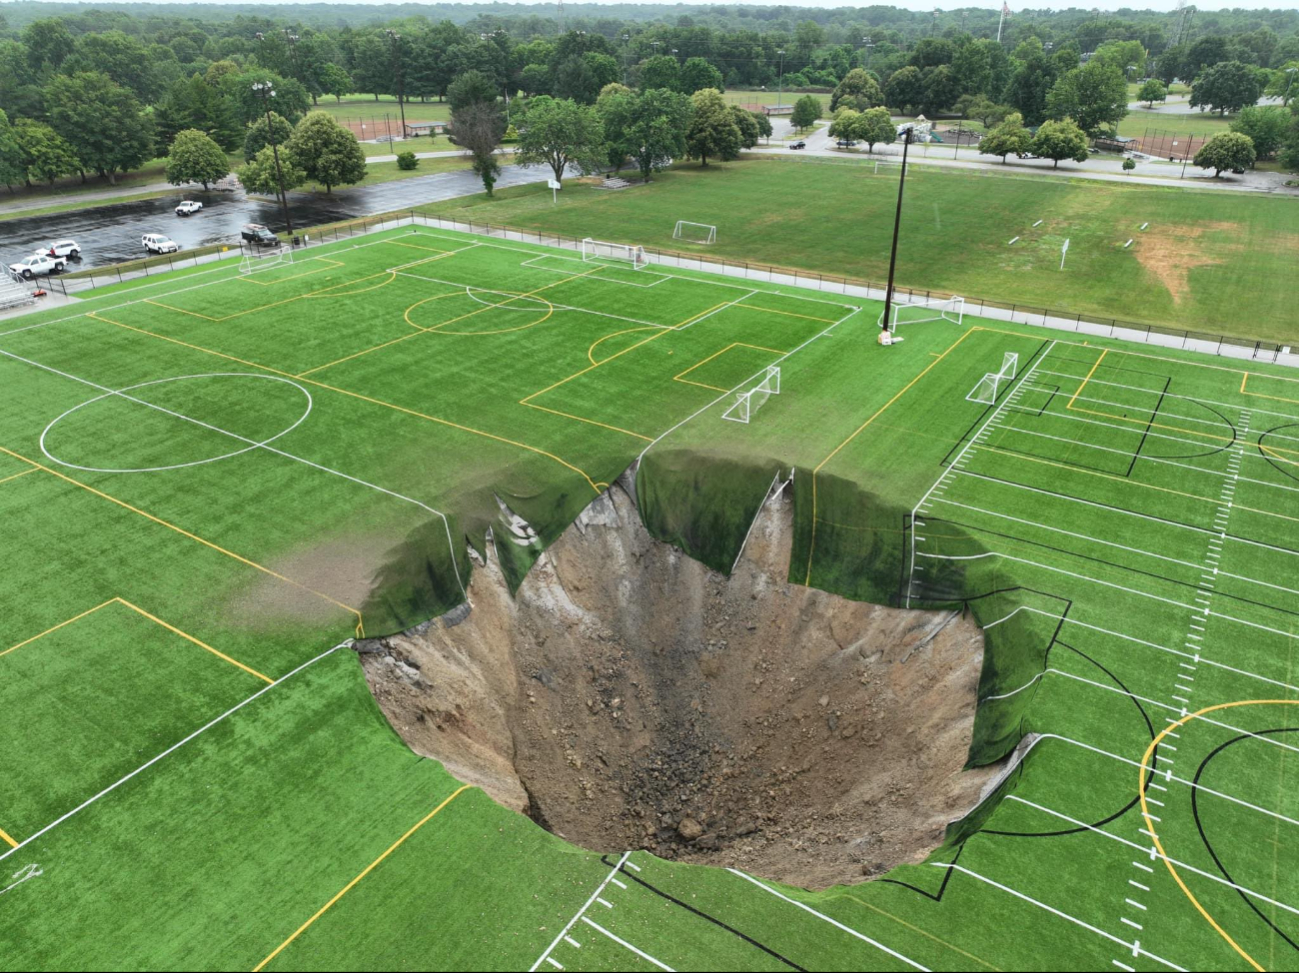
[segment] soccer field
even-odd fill
[[[1296,966],[1298,793],[1288,783],[1298,743],[1299,376],[1282,369],[975,319],[901,325],[895,347],[874,343],[880,305],[845,296],[611,260],[413,225],[301,252],[290,262],[242,275],[232,263],[117,286],[77,305],[0,323],[0,507],[8,527],[0,622],[0,969],[107,969],[1270,969]],[[971,764],[1023,758],[929,859],[865,884],[809,892],[732,871],[663,861],[641,850],[575,848],[409,751],[378,710],[346,639],[404,630],[462,602],[477,558],[497,559],[514,585],[595,496],[640,457],[636,492],[650,530],[722,570],[733,562],[774,473],[794,471],[793,581],[882,605],[969,610],[986,630]],[[754,398],[747,424],[722,417],[776,367],[780,392]],[[1018,366],[990,403],[969,398],[1010,352]],[[517,517],[537,535],[525,548],[496,542]]]

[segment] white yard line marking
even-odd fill
[[[632,852],[627,850],[579,910],[569,921],[541,955],[532,965],[529,969],[529,973],[534,973],[542,963],[548,961],[552,952],[564,938],[568,936],[572,928],[583,916],[586,911],[600,896],[606,887],[626,862]]]
[[[621,946],[655,966],[669,973],[674,973],[673,968],[663,963],[657,959],[614,934],[590,919],[583,916],[582,921]]]

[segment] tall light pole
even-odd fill
[[[868,69],[869,63],[870,53],[875,45],[869,36],[862,37],[863,51],[863,70]]]
[[[1284,72],[1291,76],[1290,77],[1283,96],[1282,103],[1283,106],[1287,104],[1289,100],[1291,87],[1293,85],[1296,73],[1299,72],[1299,68],[1289,68]]]
[[[267,122],[267,136],[273,151],[280,198],[287,230],[291,238],[294,233],[284,188],[283,175],[271,118],[270,99],[275,96],[273,85],[269,82],[253,82],[252,87],[254,94],[262,100]]]
[[[391,42],[401,124],[401,131],[403,139],[406,137],[407,131],[404,113],[404,91],[403,76],[400,52],[400,44],[401,34],[391,29],[386,29],[385,33]]]
[[[778,81],[778,99],[777,106],[783,105],[783,58],[786,52],[782,49],[778,49],[775,53],[779,56]]]
[[[291,70],[293,78],[301,82],[301,78],[296,59],[296,45],[300,37],[285,27],[282,32],[288,46]]]
[[[904,131],[904,147],[895,216],[884,312],[881,323],[882,331],[887,333],[893,294],[895,273],[903,199],[903,191],[907,166],[908,150],[912,140],[913,129],[909,124]]]

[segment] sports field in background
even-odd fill
[[[296,253],[294,262],[243,275],[232,265],[151,278],[0,326],[0,509],[7,524],[0,640],[0,968],[427,969],[1292,969],[1299,912],[1296,773],[1299,514],[1299,380],[1289,371],[968,318],[902,326],[892,349],[874,343],[880,306],[830,294],[617,262],[422,227],[408,227]],[[732,872],[568,845],[408,751],[379,713],[345,638],[394,632],[457,604],[502,503],[537,529],[538,545],[507,560],[515,580],[587,503],[641,455],[638,493],[662,536],[706,518],[723,526],[702,557],[732,557],[773,473],[795,469],[794,581],[888,604],[968,608],[988,634],[972,761],[996,761],[1022,742],[1028,753],[995,796],[959,825],[932,859],[868,884],[809,893]],[[721,415],[774,364],[782,384],[742,425]],[[966,398],[1012,351],[1019,369],[988,404]]]
[[[1299,245],[1299,200],[1206,190],[1202,192],[1002,173],[953,171],[919,166],[909,171],[897,277],[900,285],[1136,322],[1287,343],[1296,339],[1294,308],[1284,283],[1293,275],[1293,254]],[[808,157],[793,174],[794,159],[683,166],[654,177],[652,184],[611,192],[568,181],[556,206],[544,186],[504,189],[493,202],[482,195],[429,204],[422,211],[582,238],[591,235],[666,248],[688,249],[671,240],[672,223],[679,218],[719,225],[718,241],[706,251],[713,256],[883,282],[886,278],[899,169]],[[1066,270],[1059,271],[1061,244],[1072,240]]]

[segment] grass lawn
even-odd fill
[[[349,119],[369,121],[377,117],[382,128],[384,114],[389,115],[395,132],[399,126],[400,108],[394,96],[381,96],[378,101],[367,95],[351,95],[338,102],[331,96],[323,97],[313,109],[324,111],[340,120]],[[430,102],[408,101],[405,107],[406,121],[448,121],[450,117],[450,105],[446,102]]]
[[[615,261],[423,226],[320,245],[250,276],[229,265],[133,281],[0,327],[0,511],[9,529],[0,599],[0,969],[148,969],[1102,969],[1135,953],[1144,967],[1223,970],[1287,964],[1284,926],[1263,921],[1299,900],[1299,872],[1287,867],[1299,810],[1289,739],[1299,727],[1294,562],[1299,555],[1299,380],[1284,368],[974,318],[901,325],[893,348],[875,343],[880,304],[841,294]],[[772,473],[796,467],[791,580],[878,603],[971,612],[987,638],[971,762],[996,762],[1030,732],[1039,740],[994,798],[954,828],[927,862],[896,868],[885,880],[812,892],[633,852],[625,858],[575,848],[409,751],[380,714],[345,637],[403,630],[461,601],[473,566],[466,545],[491,555],[517,513],[539,536],[506,569],[523,570],[640,454],[637,495],[669,510],[684,550],[731,564]],[[782,384],[742,425],[722,416],[774,364]],[[972,394],[1013,352],[1015,372],[980,402]],[[845,651],[847,679],[868,663]]]
[[[111,196],[103,200],[92,203],[82,202],[53,203],[48,206],[11,211],[0,210],[0,221],[12,219],[82,210],[96,206],[153,199],[177,194],[175,188],[141,193],[126,193],[120,196]]]
[[[1170,327],[1284,342],[1299,341],[1289,292],[1277,283],[1288,278],[1299,222],[1299,200],[1202,191],[914,167],[909,174],[897,276],[903,286]],[[529,186],[501,190],[493,202],[480,195],[430,204],[424,210],[577,237],[593,236],[669,249],[682,248],[671,236],[677,218],[718,225],[718,243],[698,250],[715,256],[883,282],[887,272],[898,176],[895,166],[874,175],[871,166],[806,159],[684,166],[656,177],[650,184],[611,193],[570,181],[558,206],[551,205],[549,192]],[[1058,269],[1064,239],[1072,241],[1065,272]]]
[[[1148,129],[1187,135],[1210,136],[1227,131],[1234,116],[1220,116],[1214,113],[1194,111],[1171,113],[1136,110],[1130,112],[1119,124],[1119,135],[1139,138]]]

